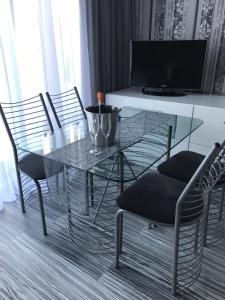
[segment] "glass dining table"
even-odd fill
[[[153,167],[160,161],[169,157],[172,149],[189,137],[193,131],[200,127],[203,121],[197,118],[168,114],[156,111],[150,111],[126,107],[121,110],[115,145],[106,147],[97,147],[92,144],[88,130],[88,125],[85,119],[78,122],[69,124],[60,129],[55,130],[54,133],[46,133],[41,136],[31,138],[19,147],[23,150],[43,157],[48,188],[51,200],[66,208],[67,229],[72,242],[88,251],[96,253],[105,253],[113,251],[114,235],[114,217],[117,209],[116,202],[118,195],[144,173],[154,171]]]

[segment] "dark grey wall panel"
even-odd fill
[[[203,83],[203,92],[210,93],[225,94],[225,57],[224,53],[225,49],[225,0],[120,0],[85,0],[88,25],[88,39],[91,65],[90,70],[93,80],[92,84],[93,100],[97,91],[101,89],[107,92],[128,87],[129,81],[130,57],[129,59],[130,40],[134,40],[193,39],[206,39],[209,41],[207,54],[205,71]]]
[[[225,95],[225,20],[223,20],[223,24],[221,37],[220,44],[216,69],[215,80],[214,89],[214,93],[221,94]]]
[[[166,39],[208,39],[208,47],[203,85],[203,91],[207,93],[212,93],[225,94],[225,57],[224,53],[225,49],[225,20],[224,16],[225,12],[225,0],[153,0],[148,2],[151,7],[151,13],[150,15],[148,9],[139,9],[140,17],[136,20],[140,20],[137,26],[142,33],[140,31],[138,36],[148,40],[148,38],[159,40]],[[149,23],[149,33],[146,27]],[[143,0],[142,6],[146,5]]]
[[[151,30],[152,24],[151,26],[152,18],[152,0],[141,0],[143,1],[138,0],[137,2],[136,0],[137,5],[136,7],[137,11],[141,17],[138,18],[137,29],[137,39],[142,40],[151,39]]]

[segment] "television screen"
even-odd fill
[[[206,40],[175,40],[171,41],[132,41],[131,46],[131,85],[139,85],[152,88],[183,89],[189,89],[193,90],[197,89],[201,89],[205,55],[207,42]]]

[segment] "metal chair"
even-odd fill
[[[119,268],[119,256],[122,252],[123,222],[123,212],[126,211],[148,219],[151,223],[174,227],[174,231],[172,285],[172,294],[175,295],[180,291],[185,289],[192,285],[197,279],[200,274],[201,270],[203,255],[204,238],[205,234],[208,203],[209,198],[208,196],[213,187],[221,177],[225,170],[225,166],[223,162],[225,152],[225,148],[220,146],[219,144],[215,144],[213,148],[201,164],[187,185],[180,181],[156,172],[147,174],[139,179],[117,198],[117,202],[119,209],[116,215],[116,229],[115,236],[116,240],[115,255],[115,267]]]
[[[80,96],[76,87],[72,89],[58,94],[51,94],[48,92],[46,92],[46,95],[55,118],[58,126],[60,128],[69,124],[78,122],[78,121],[86,119],[86,115],[84,109]],[[93,174],[88,172],[86,173],[87,181],[88,183],[90,179],[90,189],[89,194],[91,198],[91,204],[94,205],[94,197],[93,178]]]
[[[205,241],[205,245],[210,245],[222,241],[225,235],[225,209],[224,205],[225,199],[224,195],[225,191],[225,173],[214,187],[210,194],[208,215],[207,222],[207,235]],[[183,182],[188,183],[191,178],[199,166],[202,162],[204,160],[205,156],[196,152],[190,151],[181,151],[173,156],[162,163],[157,167],[158,172],[167,176],[174,178]]]
[[[42,224],[43,230],[43,234],[47,235],[45,216],[43,203],[42,192],[47,192],[47,185],[42,181],[46,179],[43,160],[42,157],[37,154],[27,152],[23,150],[28,140],[29,140],[29,144],[34,152],[39,148],[40,138],[45,132],[53,132],[53,128],[42,94],[37,95],[37,96],[17,102],[5,103],[0,103],[0,112],[13,149],[18,186],[22,212],[25,213],[25,204],[28,205],[33,191],[37,188]]]
[[[46,95],[55,118],[58,126],[59,128],[73,122],[77,122],[78,121],[86,118],[86,117],[83,105],[80,98],[78,91],[76,87],[72,89],[58,94],[49,94],[49,92],[46,92]]]

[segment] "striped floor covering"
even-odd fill
[[[18,203],[6,205],[4,211],[0,213],[0,300],[20,300],[24,299],[33,300],[39,299],[48,300],[84,299],[115,300],[125,299],[130,300],[162,300],[175,299],[171,294],[169,280],[170,276],[171,246],[168,246],[172,239],[172,230],[158,227],[149,231],[147,223],[130,215],[125,215],[125,236],[124,253],[122,257],[120,270],[114,270],[112,264],[113,258],[112,254],[98,255],[89,254],[70,243],[66,229],[65,217],[50,204],[46,205],[47,213],[48,237],[44,238],[42,235],[40,219],[38,208],[35,204],[28,208],[25,215],[20,214],[20,207]],[[201,276],[197,284],[184,294],[176,298],[189,300],[200,299],[220,300],[225,299],[225,242],[205,250],[204,268]]]

